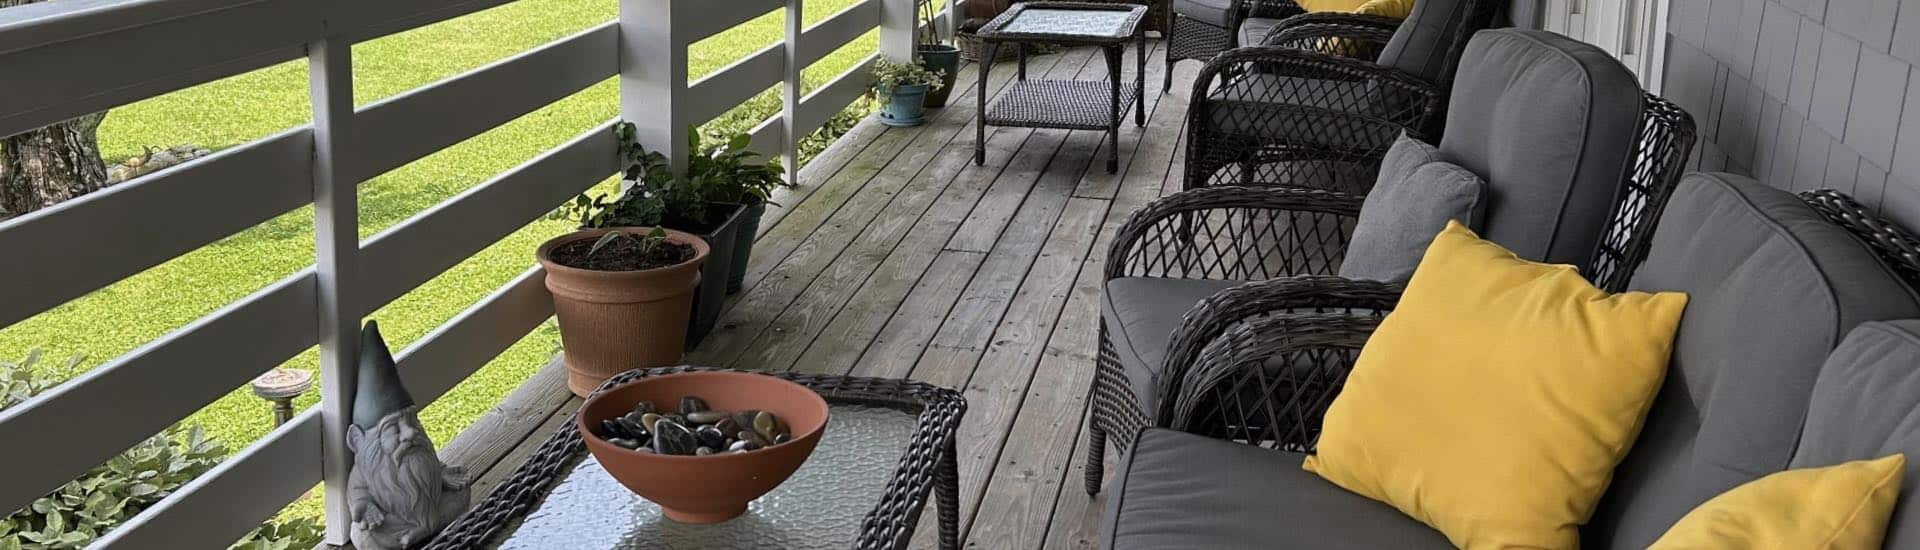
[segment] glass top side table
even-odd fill
[[[999,46],[1019,47],[1018,77],[989,108],[986,89],[991,62],[979,63],[975,164],[984,164],[985,125],[1094,130],[1106,130],[1110,152],[1107,164],[1109,174],[1118,171],[1118,133],[1122,115],[1130,106],[1135,112],[1135,125],[1144,125],[1145,32],[1141,23],[1149,8],[1145,5],[1126,2],[1054,2],[1039,1],[1018,3],[986,24],[976,34],[987,49],[984,59],[992,59]],[[1038,43],[1101,47],[1108,65],[1108,81],[1064,80],[1027,80],[1025,46]],[[1136,42],[1137,68],[1133,82],[1123,82],[1121,63],[1129,41]]]
[[[913,381],[790,373],[764,373],[795,381],[820,393],[829,402],[833,416],[819,446],[801,468],[783,484],[751,503],[743,516],[712,525],[683,524],[663,517],[659,506],[623,488],[588,454],[572,421],[555,432],[524,465],[435,538],[428,548],[542,549],[547,548],[705,548],[882,549],[905,548],[929,497],[938,499],[941,548],[958,549],[956,433],[966,402],[956,391]],[[630,371],[608,381],[602,388],[649,376],[713,369],[698,367],[670,367]]]

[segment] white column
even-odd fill
[[[687,38],[676,21],[700,16],[703,0],[619,0],[620,50],[620,114],[626,121],[635,123],[638,141],[650,150],[659,151],[666,155],[677,172],[684,169],[687,126],[691,122],[684,111],[687,79]]]
[[[888,58],[897,62],[911,62],[915,57],[915,31],[917,24],[916,8],[918,0],[882,0],[882,5],[880,25],[879,48],[880,53]]]
[[[801,134],[797,121],[803,84],[799,45],[803,29],[804,15],[804,0],[787,0],[785,19],[785,57],[782,118],[783,130],[783,166],[787,183],[798,184],[798,144],[805,136]]]
[[[352,133],[353,105],[350,42],[325,38],[309,44],[309,87],[313,114],[313,176],[315,215],[318,331],[322,377],[323,465],[327,544],[346,545],[351,520],[347,492],[352,459],[346,444],[346,428],[351,422],[360,313],[354,299],[354,278],[358,271],[357,193],[344,153]]]

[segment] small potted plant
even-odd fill
[[[897,63],[881,57],[873,68],[875,98],[881,105],[880,120],[888,126],[916,126],[924,123],[924,104],[927,92],[942,85],[943,76],[916,63]]]
[[[699,177],[675,177],[665,156],[659,152],[647,150],[637,142],[635,126],[624,122],[613,127],[620,142],[620,155],[624,164],[623,193],[610,201],[604,196],[581,195],[555,212],[556,217],[577,219],[582,228],[601,228],[656,225],[698,236],[706,243],[710,253],[701,268],[701,283],[696,292],[689,330],[686,335],[688,345],[697,345],[716,325],[726,293],[726,281],[730,272],[743,204],[713,201],[706,186],[710,179]],[[689,129],[689,135],[697,134],[697,129]]]
[[[943,43],[936,20],[937,13],[931,0],[917,0],[920,25],[917,35],[916,52],[920,65],[941,76],[941,84],[928,90],[924,105],[928,108],[941,108],[946,105],[957,76],[960,59],[960,51],[957,47]]]
[[[703,240],[690,234],[653,227],[586,228],[546,241],[536,253],[546,272],[545,284],[552,294],[563,343],[569,390],[584,398],[609,377],[633,368],[678,364],[684,353],[693,293],[710,250]]]
[[[710,146],[703,143],[698,135],[691,136],[690,157],[685,178],[699,181],[695,186],[704,190],[708,202],[743,205],[726,283],[726,294],[738,293],[742,286],[760,221],[774,191],[783,187],[793,187],[792,183],[786,181],[783,167],[777,159],[757,161],[759,154],[749,150],[751,135],[738,133]]]

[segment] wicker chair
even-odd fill
[[[1370,187],[1383,153],[1403,130],[1428,141],[1437,141],[1441,135],[1445,104],[1460,57],[1470,36],[1498,22],[1498,0],[1429,0],[1419,3],[1405,22],[1369,16],[1317,13],[1287,19],[1272,30],[1261,45],[1236,49],[1214,57],[1196,78],[1189,109],[1184,185],[1188,189],[1211,185],[1289,185],[1319,187],[1364,194]]]
[[[1166,11],[1164,26],[1169,29],[1163,88],[1163,93],[1171,90],[1173,67],[1177,62],[1190,59],[1204,62],[1223,52],[1241,45],[1240,37],[1241,23],[1249,18],[1284,18],[1305,13],[1291,0],[1174,0]]]
[[[1221,186],[1182,191],[1135,212],[1115,235],[1107,256],[1099,357],[1092,387],[1086,486],[1090,494],[1099,490],[1106,441],[1125,451],[1138,431],[1164,415],[1169,404],[1158,397],[1178,394],[1178,382],[1202,348],[1241,320],[1299,306],[1389,310],[1399,287],[1393,284],[1352,282],[1334,277],[1363,198],[1355,194],[1290,186]],[[1607,96],[1590,121],[1585,110],[1564,113],[1566,119],[1536,113],[1524,120],[1525,131],[1462,122],[1463,131],[1441,144],[1440,152],[1486,178],[1497,203],[1488,211],[1486,235],[1533,259],[1578,265],[1604,288],[1619,289],[1646,253],[1655,223],[1695,141],[1692,117],[1670,102],[1641,92],[1625,68],[1605,57],[1593,58],[1594,47],[1541,31],[1496,31],[1475,40],[1500,49],[1470,71],[1476,80],[1455,91],[1456,117],[1480,117],[1517,97],[1546,92],[1563,98]],[[1542,155],[1578,154],[1585,166],[1551,177],[1514,171],[1535,163],[1525,158],[1481,159],[1489,149],[1527,147]],[[1602,197],[1584,206],[1551,206],[1525,197],[1543,190]],[[1557,76],[1502,92],[1500,81],[1529,68]],[[1538,136],[1581,143],[1583,154],[1537,145],[1521,135]],[[1556,63],[1576,63],[1590,72],[1583,78],[1544,67]],[[1557,245],[1540,242],[1537,234],[1557,234]],[[1138,351],[1165,342],[1164,354]],[[1603,95],[1597,82],[1612,82]]]

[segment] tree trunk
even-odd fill
[[[107,183],[106,168],[97,146],[97,128],[106,115],[104,111],[0,139],[0,218],[24,214],[104,187]],[[0,0],[0,8],[33,3],[41,0]]]
[[[107,183],[106,169],[97,144],[97,129],[106,115],[102,112],[47,126],[43,128],[0,139],[0,210],[9,215],[20,215],[104,188]]]

